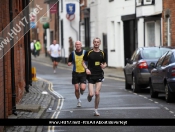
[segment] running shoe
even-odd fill
[[[84,92],[85,91],[80,88],[80,92],[82,96]]]
[[[92,97],[91,95],[90,97],[88,93],[87,99],[90,103],[92,99]]]
[[[81,107],[81,102],[78,102],[77,105],[77,107]]]
[[[98,111],[94,111],[94,116],[100,116],[100,112],[99,114]]]

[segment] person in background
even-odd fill
[[[33,52],[34,57],[36,58],[37,50],[35,44],[36,44],[36,40],[34,40],[33,43],[34,47]]]
[[[31,40],[30,47],[32,56],[33,54],[34,56],[34,42]]]
[[[36,53],[37,57],[38,56],[40,55],[41,45],[40,41],[38,39],[35,43]]]
[[[77,99],[77,107],[81,107],[80,92],[82,96],[84,92],[86,87],[86,73],[82,63],[83,61],[83,57],[86,52],[85,50],[82,50],[82,45],[80,41],[76,41],[75,44],[75,51],[72,51],[69,56],[68,61],[68,66],[69,66],[73,65],[72,76],[72,84],[74,85],[75,91],[75,95]]]
[[[56,67],[57,67],[60,60],[61,48],[59,44],[57,44],[56,40],[53,40],[53,44],[51,44],[48,50],[48,53],[50,54],[53,64],[53,68],[55,74],[56,72]]]

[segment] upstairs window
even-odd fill
[[[144,0],[144,5],[147,5],[154,4],[154,0]]]

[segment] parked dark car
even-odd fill
[[[159,58],[166,52],[170,50],[172,48],[164,47],[143,47],[136,49],[132,56],[131,59],[126,58],[126,61],[127,63],[123,70],[124,71],[125,79],[125,88],[130,90],[132,85],[133,92],[137,92],[135,93],[141,92],[141,88],[147,88],[149,85],[150,71],[151,73],[152,68],[150,65],[151,62],[155,62],[156,63]]]
[[[175,92],[175,50],[172,50],[167,52],[162,56],[160,57],[156,64],[153,62],[152,61],[151,65],[153,68],[151,72],[150,81],[150,94],[152,98],[154,98],[158,97],[158,94],[161,93],[165,93],[165,100],[168,102],[172,102],[174,100]]]

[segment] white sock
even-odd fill
[[[76,100],[79,102],[81,102],[80,98]]]
[[[95,108],[95,112],[98,112],[97,108],[96,110]]]

